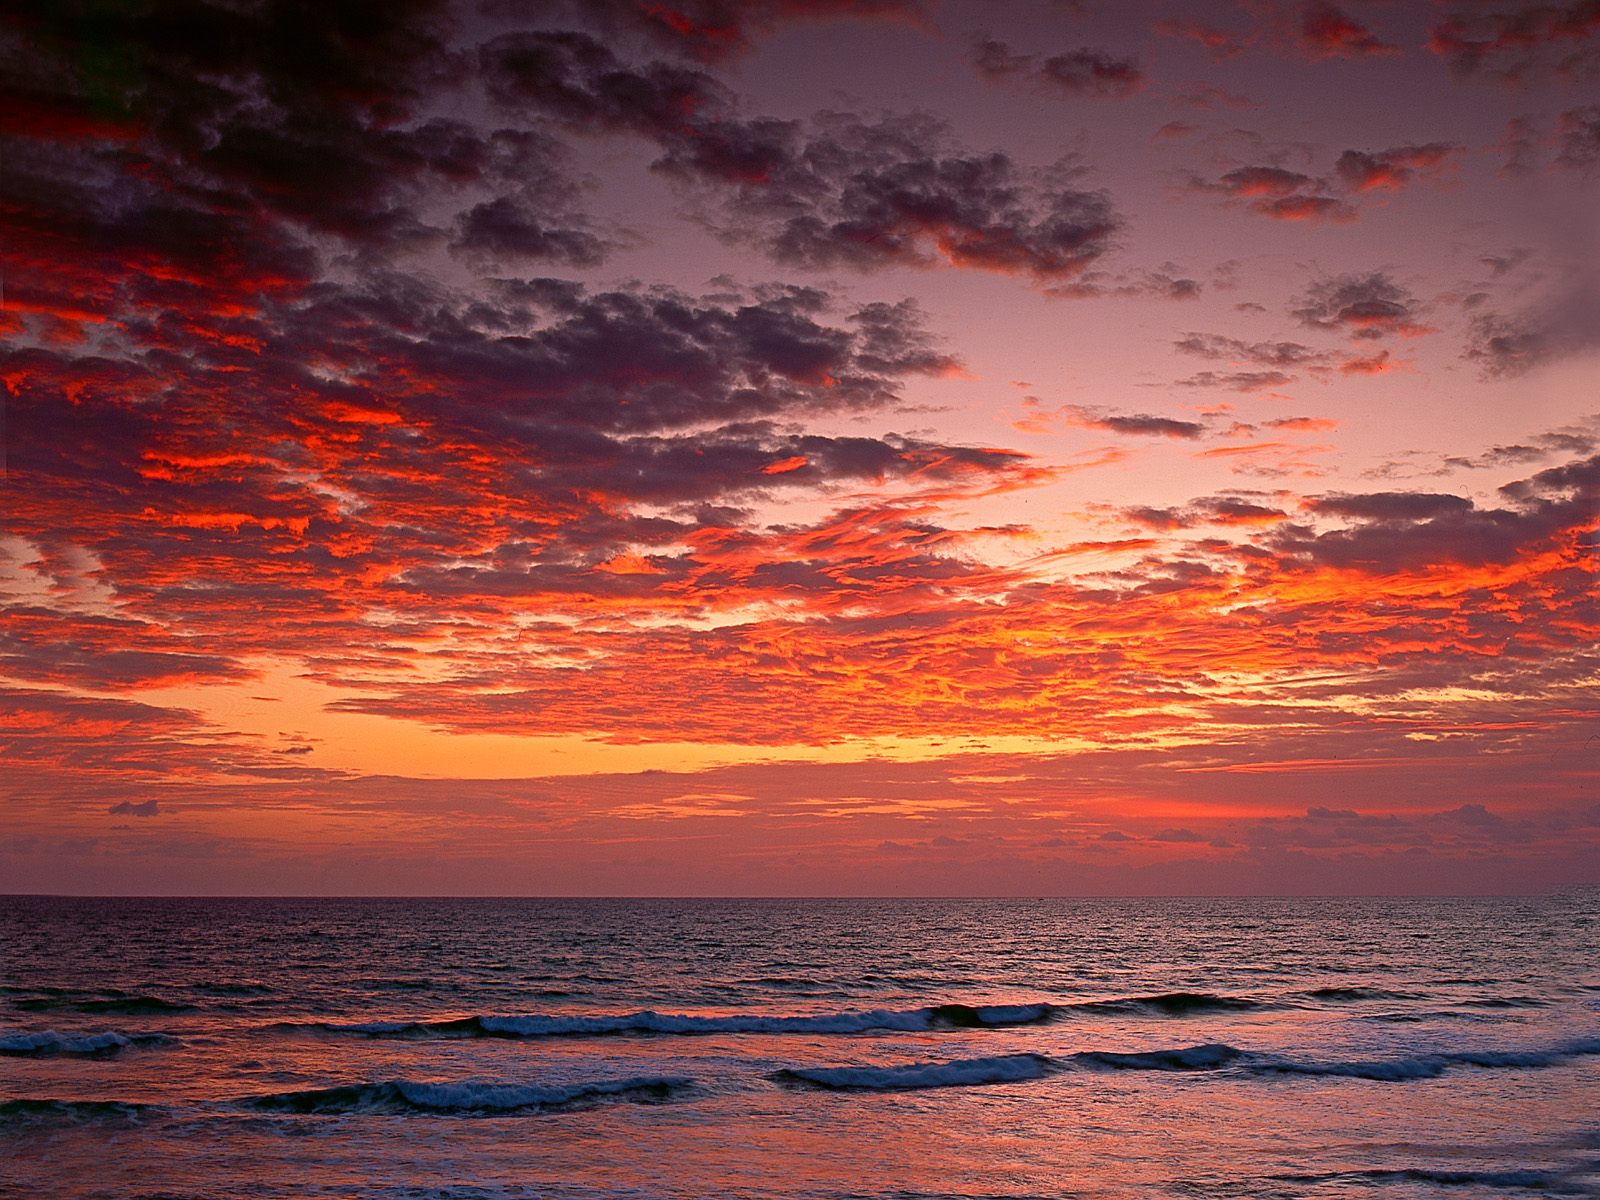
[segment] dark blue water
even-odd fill
[[[831,1197],[1467,1197],[1600,1195],[1600,893],[1538,899],[877,901],[95,900],[9,898],[0,912],[0,1193],[28,1197]]]

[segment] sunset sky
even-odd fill
[[[985,894],[1521,891],[1600,881],[1600,3],[1014,2],[843,0],[123,4],[12,6],[3,19],[3,479],[0,483],[0,891],[474,894]]]

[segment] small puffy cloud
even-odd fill
[[[1350,274],[1318,280],[1311,285],[1291,312],[1304,326],[1329,331],[1343,332],[1356,339],[1373,339],[1391,336],[1417,336],[1434,331],[1420,322],[1420,304],[1408,290],[1382,271],[1362,275]]]
[[[1590,75],[1600,63],[1600,10],[1592,0],[1559,0],[1555,3],[1536,3],[1496,9],[1479,4],[1456,4],[1432,27],[1427,46],[1460,77],[1486,76],[1514,83],[1532,83],[1555,76],[1574,77]]]
[[[973,61],[978,73],[991,80],[1025,78],[1044,83],[1077,96],[1119,97],[1131,94],[1143,86],[1144,76],[1137,59],[1088,48],[1081,48],[1044,57],[1016,52],[1006,43],[995,39],[981,39],[974,48]]]
[[[150,817],[160,815],[159,803],[157,799],[153,798],[142,802],[122,801],[112,805],[106,811],[113,815],[129,815],[139,817]]]
[[[1561,114],[1558,132],[1560,148],[1556,161],[1562,166],[1588,174],[1600,171],[1600,104],[1568,110]]]
[[[1354,58],[1398,53],[1396,48],[1384,42],[1369,28],[1353,18],[1334,3],[1316,2],[1305,5],[1298,32],[1300,47],[1313,58]]]
[[[1156,436],[1192,440],[1203,436],[1207,428],[1203,423],[1147,414],[1126,414],[1108,413],[1080,406],[1070,406],[1062,411],[1069,422],[1080,427],[1097,429],[1120,434],[1139,436]]]
[[[1436,171],[1462,150],[1457,144],[1443,142],[1396,147],[1374,152],[1346,150],[1335,163],[1335,173],[1353,190],[1359,192],[1383,189],[1398,190],[1418,178]]]

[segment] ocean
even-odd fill
[[[1600,892],[1542,898],[973,900],[7,899],[0,901],[0,1192],[7,1196],[202,1200],[331,1197],[456,1200],[724,1197],[904,1200],[939,1197],[1565,1197],[1600,1193]]]

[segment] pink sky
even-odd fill
[[[1523,891],[1600,881],[1600,602],[1600,230],[1600,9],[1574,4],[720,2],[228,7],[196,0],[146,16],[8,18],[1,247],[5,478],[0,487],[0,890],[145,893],[858,894]]]

